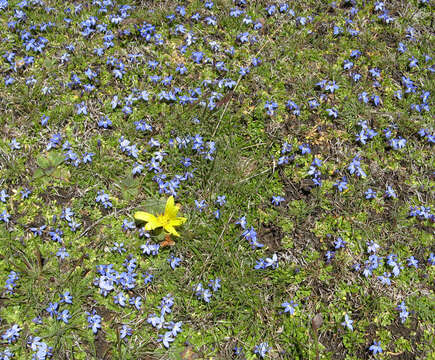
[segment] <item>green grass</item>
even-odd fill
[[[51,347],[54,359],[255,359],[254,347],[266,341],[271,348],[265,359],[373,359],[368,347],[375,341],[382,341],[382,359],[432,359],[435,353],[431,337],[434,331],[433,294],[434,267],[426,261],[434,251],[433,222],[408,217],[410,206],[434,206],[433,146],[416,134],[422,127],[434,131],[430,112],[410,111],[411,104],[420,103],[421,89],[434,93],[433,73],[425,69],[434,61],[425,62],[424,53],[432,56],[430,28],[434,6],[395,2],[386,5],[396,20],[390,25],[382,24],[372,5],[357,1],[360,10],[353,20],[360,36],[332,35],[334,25],[345,28],[349,10],[342,4],[333,9],[325,2],[299,1],[289,3],[297,16],[314,16],[304,27],[288,14],[266,15],[264,0],[252,2],[245,12],[264,25],[258,32],[229,14],[233,1],[216,1],[213,10],[206,10],[202,1],[140,3],[120,25],[111,24],[95,7],[85,6],[69,28],[64,25],[65,9],[74,3],[45,2],[58,10],[49,14],[37,6],[25,9],[28,19],[19,29],[51,20],[58,27],[40,34],[49,40],[42,54],[28,52],[36,58],[33,66],[13,72],[4,56],[0,58],[2,75],[16,78],[13,85],[0,81],[0,188],[10,196],[0,203],[0,215],[4,210],[12,216],[9,223],[0,222],[0,284],[4,285],[11,270],[19,274],[14,293],[0,292],[0,335],[17,323],[22,330],[17,341],[11,344],[1,339],[0,354],[8,347],[18,359],[31,359],[33,352],[25,341],[35,335]],[[187,221],[173,247],[161,247],[158,256],[143,255],[138,229],[123,231],[123,220],[132,221],[135,210],[150,210],[149,199],[165,201],[170,194],[162,194],[147,167],[156,149],[147,144],[153,137],[166,153],[160,165],[168,180],[192,170],[194,177],[177,187],[177,200]],[[113,296],[122,290],[119,285],[106,296],[99,294],[97,265],[110,264],[121,273],[126,258],[137,259],[135,288],[123,291],[128,299],[141,297],[142,309],[114,304]],[[185,20],[185,29],[194,31],[198,39],[183,55],[179,50],[185,37],[174,34],[174,25],[184,21],[179,17],[170,25],[165,17],[183,3],[189,16],[198,10],[203,18],[212,14],[218,18],[217,27]],[[171,293],[175,304],[165,320],[183,323],[182,330],[168,350],[157,339],[166,329],[154,329],[146,320],[151,313],[158,313],[161,299]],[[18,2],[11,0],[0,21],[1,53],[15,50],[17,61],[25,57],[19,31],[9,31],[7,25]],[[92,51],[103,46],[102,34],[96,32],[87,40],[80,35],[78,25],[91,15],[105,21],[116,38],[101,58]],[[190,89],[202,87],[198,102],[192,105],[169,104],[159,101],[159,93],[177,86],[185,94]],[[364,268],[368,241],[378,242],[383,261],[369,278],[351,268],[357,262]],[[212,161],[190,148],[178,149],[181,139],[198,134],[217,146]],[[45,308],[67,290],[73,297],[72,305],[61,304],[60,310],[68,309],[71,316],[67,324],[49,315]],[[122,112],[124,103],[112,110],[111,101],[116,94],[121,102],[135,89],[148,90],[151,100],[133,102],[130,116]],[[145,21],[154,25],[165,40],[164,47],[145,42],[134,29]],[[75,153],[94,152],[93,162],[76,167],[64,160],[62,144],[67,140]],[[197,299],[192,287],[219,277],[222,287],[213,294],[209,303]],[[236,222],[244,214],[265,247],[253,251]],[[84,73],[89,68],[97,72],[96,90],[91,93],[67,86],[75,72],[84,84],[89,82]],[[398,277],[391,276],[391,286],[382,285],[377,276],[392,271],[385,258],[393,252],[404,266]],[[194,64],[190,58],[193,51],[202,51],[214,61],[224,61],[230,71],[222,73],[212,66]],[[394,123],[399,127],[392,134],[408,139],[404,149],[390,149],[382,130]],[[379,134],[363,146],[354,141],[363,119]],[[398,101],[393,94],[402,87],[401,76],[411,77],[420,89]],[[362,75],[360,82],[353,82],[342,63],[358,48],[362,53],[351,70]],[[322,187],[315,187],[307,173],[315,157],[321,160]],[[277,254],[280,263],[277,269],[255,270],[256,260]],[[88,327],[86,311],[94,310],[102,317],[102,327],[95,336]],[[340,88],[323,99],[315,84],[322,80],[334,80]],[[110,55],[124,62],[126,73],[118,80],[106,62]],[[292,144],[294,159],[286,165],[277,165],[284,141]],[[138,146],[138,159],[134,159],[119,149],[121,136]],[[74,233],[60,216],[64,208],[71,208],[80,227]],[[348,243],[329,263],[324,256],[339,236]],[[214,84],[203,86],[203,80],[230,78],[238,83],[232,91]],[[349,174],[347,166],[359,154],[366,179]],[[377,107],[358,101],[358,93],[379,94],[383,104]],[[224,96],[214,111],[199,104],[216,91]],[[171,87],[151,83],[148,78],[154,74],[175,76]],[[249,65],[254,56],[263,59],[245,78],[239,78],[239,67]],[[106,209],[94,200],[101,189],[109,194],[113,207]],[[246,30],[259,41],[240,45],[235,37]],[[369,69],[381,68],[380,89],[373,88]],[[72,43],[77,47],[66,64],[59,62],[66,45]],[[61,132],[62,140],[56,149],[45,150],[50,137]],[[317,313],[323,316],[316,343],[311,321]],[[410,317],[402,324],[396,308],[404,300]],[[294,315],[283,313],[282,303],[291,300],[298,304]],[[288,99],[302,107],[299,117],[284,108]],[[347,174],[348,190],[339,193],[333,184]],[[268,116],[263,104],[272,100],[279,104],[275,115]],[[153,128],[150,132],[137,131],[134,121],[146,120]],[[215,218],[217,196],[227,195],[219,219]],[[50,239],[49,230],[62,229],[62,245]],[[407,26],[418,29],[417,41],[405,40]],[[108,130],[96,125],[103,114],[114,123]],[[85,100],[89,114],[78,116],[75,105]],[[182,258],[181,266],[173,270],[167,260],[172,255]],[[182,61],[188,69],[186,76],[176,75],[174,69]],[[387,199],[382,195],[390,184],[399,198]],[[369,187],[377,191],[377,199],[366,201],[364,193]],[[120,340],[121,326],[131,326],[132,336]],[[354,322],[352,332],[341,325],[347,313]],[[309,143],[313,153],[301,156],[298,145]],[[419,68],[409,69],[408,59],[412,54],[419,59]],[[164,233],[150,233],[150,243],[161,243]],[[136,161],[145,167],[141,175],[130,174]],[[410,255],[419,259],[419,269],[406,266]],[[286,199],[280,206],[273,206],[270,199],[279,194]],[[138,63],[128,62],[128,53],[143,53]],[[64,246],[70,255],[62,261],[55,254]],[[30,228],[47,225],[41,236],[34,236]],[[404,55],[395,50],[401,40],[409,48]],[[159,61],[159,70],[153,71],[146,64],[151,59]],[[21,150],[12,150],[9,145],[14,137],[21,143]],[[200,213],[194,200],[205,200],[208,206]],[[135,36],[119,38],[119,30],[129,29]],[[33,191],[28,199],[22,199],[20,191],[28,187]],[[123,254],[112,250],[115,242],[125,244]],[[326,115],[327,108],[337,108],[337,120]],[[24,81],[33,75],[38,83],[29,88]],[[186,156],[193,160],[187,170],[180,162]],[[213,52],[209,41],[218,41],[221,51]],[[320,101],[317,110],[308,107],[311,98]],[[153,274],[153,282],[146,284],[142,274]],[[42,114],[50,117],[47,127],[40,124]],[[242,347],[244,355],[234,356],[234,346]],[[44,85],[52,87],[51,94],[43,94]],[[235,47],[232,57],[223,51]],[[32,320],[40,316],[42,326]]]

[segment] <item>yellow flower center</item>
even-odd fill
[[[163,214],[159,214],[161,215],[158,215],[157,219],[159,224],[163,227],[167,226],[170,222],[170,221],[169,217]]]

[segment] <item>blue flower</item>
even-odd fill
[[[73,219],[72,221],[68,223],[68,227],[69,226],[71,231],[74,232],[81,226],[81,224],[76,222]]]
[[[49,236],[50,234],[51,240],[58,242],[60,244],[62,243],[62,239],[63,231],[59,229],[52,229],[48,232]]]
[[[10,272],[5,282],[5,286],[4,287],[6,294],[12,294],[14,293],[14,289],[17,285],[16,282],[19,278],[19,274],[14,271],[10,271]]]
[[[359,156],[355,156],[352,160],[352,161],[348,166],[348,170],[351,175],[354,174],[355,174],[359,177],[366,177],[366,174],[361,167],[360,162],[360,158]]]
[[[170,294],[168,294],[162,298],[161,303],[159,307],[164,316],[165,313],[169,313],[171,312],[170,310],[174,304],[174,299],[172,295]],[[164,307],[167,310],[163,311]]]
[[[217,278],[215,279],[210,279],[209,282],[208,286],[212,288],[213,292],[214,292],[218,291],[221,287],[221,283],[220,285],[221,279]]]
[[[258,247],[263,247],[264,245],[258,242],[257,241],[257,233],[253,227],[252,228],[252,225],[250,229],[246,229],[241,235],[247,240],[248,240],[252,248],[254,249]]]
[[[273,205],[278,206],[282,203],[281,202],[285,201],[285,199],[281,196],[277,195],[279,196],[272,196],[272,200],[271,201]]]
[[[378,244],[373,241],[371,241],[366,243],[367,245],[367,252],[370,253],[376,253],[377,251],[380,247]]]
[[[299,146],[299,150],[300,150],[302,155],[309,154],[311,153],[311,150],[308,144],[306,143],[303,144]]]
[[[182,321],[177,322],[171,321],[165,325],[165,328],[169,330],[175,338],[178,334],[182,332]]]
[[[21,149],[21,144],[15,139],[17,138],[13,138],[10,143],[9,145],[12,150],[17,150]]]
[[[202,283],[199,283],[193,286],[193,290],[198,300],[202,300],[206,302],[207,303],[209,303],[212,296],[212,294],[209,289],[203,287]]]
[[[150,314],[147,319],[147,322],[153,326],[154,328],[161,329],[164,323],[164,319],[163,315],[159,316],[158,316],[155,314]]]
[[[240,346],[235,346],[233,349],[233,354],[236,356],[243,356],[243,348]]]
[[[132,305],[138,310],[140,310],[142,305],[142,298],[139,296],[135,297],[134,297],[129,300],[130,305]]]
[[[333,186],[337,187],[340,193],[341,192],[344,190],[348,189],[347,177],[345,176],[343,176],[342,180],[340,180],[333,184]]]
[[[111,250],[115,252],[118,252],[119,254],[123,254],[122,253],[127,251],[124,246],[124,244],[122,241],[121,243],[115,242],[114,245]]]
[[[6,212],[8,211],[4,210],[3,211],[0,215],[0,221],[2,221],[6,223],[9,223],[11,215]]]
[[[397,196],[394,190],[391,186],[388,185],[386,190],[385,192],[385,196],[388,198],[397,198]]]
[[[380,280],[383,285],[391,285],[391,279],[390,281],[391,273],[387,272],[384,272],[383,275],[378,276],[378,280]]]
[[[299,116],[300,114],[300,108],[294,101],[290,100],[288,100],[286,104],[286,109],[290,111],[293,110],[293,114],[296,116]]]
[[[10,360],[14,357],[14,353],[13,353],[7,348],[5,348],[5,350],[1,352],[0,353],[0,359],[5,360]],[[2,4],[2,2],[1,1],[5,1],[7,0],[2,0],[0,1],[0,7]],[[0,9],[1,11],[1,8]]]
[[[79,115],[81,114],[86,115],[88,114],[87,109],[87,107],[84,101],[80,102],[82,103],[76,104],[77,114]]]
[[[8,197],[9,199],[9,196],[5,190],[3,188],[0,192],[0,201],[4,203],[6,203],[7,199]]]
[[[273,116],[275,112],[275,111],[278,107],[278,104],[276,102],[272,101],[266,101],[264,107],[266,110],[266,112],[269,116]]]
[[[57,320],[61,320],[65,323],[67,324],[69,319],[71,318],[71,316],[68,309],[64,309],[61,313],[58,314],[57,319]]]
[[[255,264],[254,269],[258,270],[263,269],[265,269],[265,262],[263,258],[259,258],[261,259],[258,259],[256,265]]]
[[[98,329],[101,329],[101,320],[102,320],[101,316],[98,315],[94,309],[92,313],[88,312],[85,313],[89,316],[87,316],[88,326],[88,328],[91,328],[93,333],[96,334],[98,331]]]
[[[396,310],[400,311],[399,316],[401,320],[401,323],[404,323],[407,319],[409,315],[409,313],[407,310],[407,308],[404,301],[403,301],[397,306]]]
[[[121,307],[125,307],[127,300],[127,298],[123,292],[119,292],[118,294],[113,297],[114,301],[114,303],[120,305]]]
[[[338,117],[338,111],[336,109],[332,108],[328,108],[327,110],[326,108],[326,112],[327,112],[329,116],[336,118]]]
[[[97,203],[101,203],[106,209],[112,207],[112,204],[109,199],[109,195],[104,192],[104,190],[102,190],[97,192],[97,196],[95,200]]]
[[[318,107],[320,105],[316,99],[313,99],[308,101],[308,106],[309,104],[310,109],[314,109]]]
[[[353,331],[353,325],[352,327],[353,320],[350,319],[348,315],[349,314],[345,314],[345,318],[344,322],[341,323],[342,326],[345,327],[350,330]]]
[[[280,305],[284,308],[284,313],[290,313],[290,315],[294,315],[296,310],[295,308],[299,305],[292,300],[288,301],[290,302],[285,302]]]
[[[172,332],[170,331],[169,331],[164,334],[165,335],[160,334],[157,340],[158,342],[162,342],[166,349],[167,347],[167,350],[170,346],[170,342],[171,344],[175,339]]]
[[[329,263],[335,256],[335,252],[333,251],[329,251],[329,250],[325,253],[326,263]]]
[[[42,342],[40,337],[34,337],[30,336],[27,343],[31,346],[30,347],[34,353],[32,359],[43,360],[53,357],[51,351],[53,350],[51,346],[50,348],[45,342]]]
[[[244,77],[250,73],[250,71],[249,67],[240,67],[239,72],[239,74],[243,77]]]
[[[72,221],[73,220],[74,212],[68,207],[64,209],[63,208],[60,218],[66,220],[68,222]]]
[[[417,269],[418,267],[418,265],[419,261],[413,256],[412,256],[407,259],[408,263],[409,268],[410,267],[413,267]]]
[[[407,48],[405,44],[401,42],[399,42],[397,50],[401,53],[402,53],[406,52]]]
[[[398,137],[400,138],[394,138],[389,140],[389,144],[394,150],[398,150],[404,148],[406,144],[407,140],[402,137]]]
[[[20,331],[23,330],[16,324],[14,324],[11,328],[7,329],[5,333],[3,334],[2,335],[2,339],[6,341],[10,344],[16,341],[20,335]]]
[[[380,105],[381,101],[380,97],[377,95],[372,95],[371,100],[372,102],[376,107]]]
[[[195,204],[197,209],[201,212],[207,207],[207,205],[205,201],[206,200],[199,200],[201,201],[195,200]]]
[[[69,291],[67,291],[60,295],[60,303],[71,304],[72,304],[72,301],[73,297],[71,296]]]
[[[383,352],[383,350],[381,346],[381,341],[377,342],[378,341],[373,341],[373,343],[369,348],[369,349],[373,354],[374,355],[378,354]]]
[[[181,262],[181,258],[177,257],[176,257],[173,255],[171,255],[167,260],[169,263],[172,269],[175,270],[175,268],[179,266]]]
[[[369,100],[368,95],[366,92],[363,92],[358,95],[358,99],[359,101],[364,103],[367,104]]]
[[[408,67],[411,69],[417,66],[418,66],[418,60],[413,56],[412,56],[408,59],[409,61]]]
[[[254,349],[254,353],[258,355],[260,358],[264,358],[271,348],[269,347],[267,342],[263,342],[258,345],[256,345]]]
[[[92,161],[92,157],[95,156],[95,153],[90,152],[92,153],[85,152],[83,155],[83,163],[91,163]]]
[[[69,253],[67,251],[65,247],[62,247],[57,251],[56,256],[58,257],[62,260],[63,260],[68,257],[69,257]]]
[[[368,199],[374,199],[376,196],[376,192],[370,188],[365,192],[365,198]]]
[[[195,52],[193,52],[191,56],[191,58],[195,63],[200,64],[202,61],[204,57],[204,53],[203,53],[199,51]]]
[[[224,195],[218,195],[216,201],[216,202],[219,206],[223,206],[226,202],[226,196]]]
[[[238,219],[238,220],[234,223],[239,225],[243,228],[241,229],[246,229],[247,222],[246,221],[246,216],[242,216],[242,217]]]
[[[132,329],[131,327],[127,325],[123,325],[120,331],[120,338],[123,339],[127,337],[132,335]]]
[[[341,248],[344,248],[347,242],[340,237],[338,237],[334,242],[334,248],[337,250]]]
[[[352,61],[345,59],[343,63],[343,69],[346,70],[350,70],[354,65],[354,63]]]
[[[126,219],[124,219],[122,224],[121,226],[123,231],[134,230],[136,227],[134,221],[129,221]]]
[[[330,81],[324,84],[324,90],[331,92],[329,93],[333,93],[336,92],[334,91],[339,89],[339,86],[334,82],[336,81]]]

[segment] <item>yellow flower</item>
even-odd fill
[[[156,229],[162,227],[167,232],[176,236],[180,236],[174,228],[183,224],[187,219],[183,217],[176,217],[179,210],[179,206],[175,205],[173,196],[170,196],[167,201],[165,207],[164,213],[156,216],[150,213],[139,211],[134,214],[134,218],[137,220],[146,222],[145,229],[147,231]]]

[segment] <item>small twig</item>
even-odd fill
[[[94,223],[92,224],[81,233],[78,238],[79,239],[85,235],[94,227],[99,224],[102,220],[110,215],[112,215],[112,213],[109,213],[98,220]]]
[[[114,211],[102,217],[92,224],[81,233],[78,238],[79,239],[85,235],[93,228],[101,222],[101,221],[109,216],[123,213],[127,212],[133,209],[135,207],[131,207],[120,210],[119,212],[117,212],[115,207]]]
[[[205,272],[206,266],[210,258],[214,253],[217,246],[221,239],[222,239],[223,235],[227,228],[227,226],[230,222],[232,218],[233,214],[234,213],[231,213],[227,223],[224,226],[216,242],[212,252],[209,253],[205,261],[204,262],[203,271],[202,269],[201,276]]]
[[[32,270],[33,268],[26,256],[24,252],[20,249],[16,248],[15,247],[11,245],[12,251],[13,249],[16,253],[20,253],[22,257],[22,260],[26,266],[29,270]],[[8,260],[8,261],[16,266],[12,261]]]
[[[261,143],[255,144],[246,146],[241,148],[240,150],[244,150],[249,149],[255,147],[257,147],[268,144],[264,142]]]
[[[248,181],[253,178],[264,174],[272,170],[272,168],[269,168],[259,173],[253,175],[247,178],[243,179],[237,183],[236,183],[237,185],[245,182]]]
[[[37,246],[36,244],[35,253],[37,260],[40,272],[41,270],[42,272],[43,264],[43,260],[41,252],[38,245]]]

